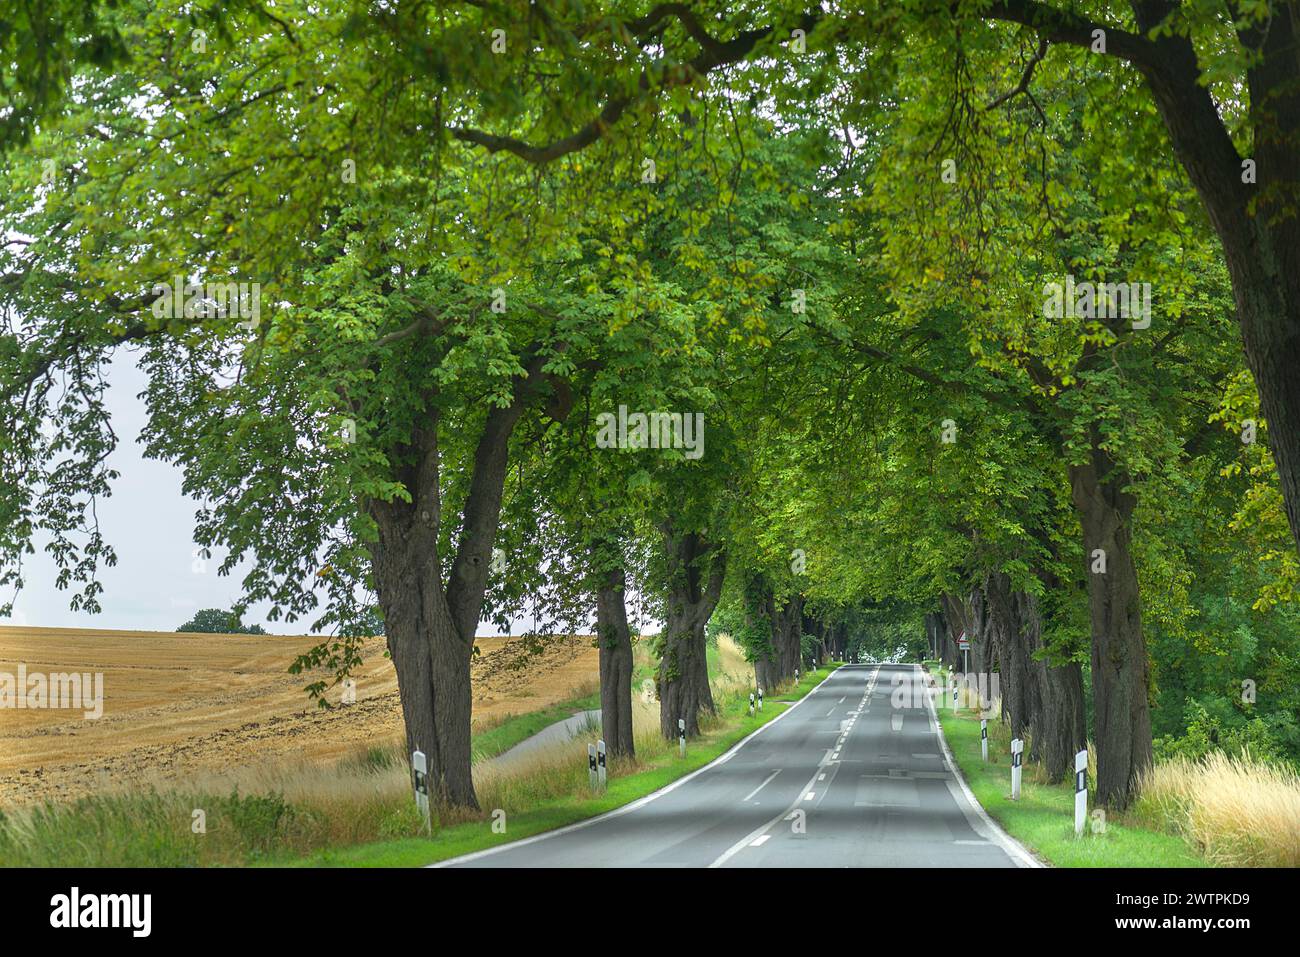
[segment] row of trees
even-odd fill
[[[214,15],[180,3],[86,4],[0,42],[6,103],[3,295],[0,583],[21,585],[22,557],[43,534],[77,605],[97,609],[96,568],[114,558],[93,517],[114,476],[104,462],[116,441],[103,401],[108,357],[127,347],[148,374],[146,450],[183,468],[185,491],[202,501],[195,540],[229,548],[223,571],[248,562],[242,606],[267,601],[271,619],[306,617],[335,635],[301,661],[347,675],[379,609],[398,679],[409,745],[429,755],[431,784],[443,801],[472,806],[469,668],[477,626],[540,602],[559,625],[597,621],[606,741],[631,753],[631,636],[625,598],[634,582],[654,603],[662,733],[711,710],[705,626],[721,607],[767,686],[789,677],[805,653],[838,652],[870,635],[973,635],[975,668],[1000,670],[1007,714],[1056,776],[1086,734],[1097,742],[1100,800],[1123,807],[1153,758],[1152,701],[1176,687],[1169,713],[1208,693],[1227,719],[1257,717],[1229,692],[1246,680],[1258,689],[1273,740],[1300,748],[1283,718],[1293,701],[1295,536],[1300,530],[1300,322],[1289,132],[1298,120],[1285,81],[1291,22],[1264,3],[1234,11],[1143,1],[1117,21],[1031,2],[886,6],[843,18],[776,5],[719,17],[684,3],[629,10],[563,3],[503,7],[239,2]],[[157,288],[197,283],[192,306],[159,304]],[[636,413],[677,414],[655,444]],[[1190,673],[1183,648],[1232,664]],[[236,301],[225,282],[258,290]],[[1108,308],[1123,281],[1125,310]]]

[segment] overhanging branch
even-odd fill
[[[507,151],[534,165],[544,165],[567,154],[579,151],[602,137],[633,106],[675,87],[687,86],[716,69],[742,61],[751,53],[756,45],[775,31],[776,25],[741,32],[731,39],[720,40],[711,35],[687,6],[681,3],[667,3],[656,6],[649,14],[626,24],[634,36],[644,38],[654,33],[670,17],[678,19],[685,31],[701,47],[701,52],[683,68],[661,70],[662,78],[657,85],[651,82],[649,70],[640,73],[637,94],[611,97],[596,117],[574,133],[544,145],[535,145],[514,137],[494,134],[478,129],[460,126],[451,128],[450,133],[456,139],[485,149],[491,153]],[[819,14],[805,14],[798,26],[810,32],[821,18]]]

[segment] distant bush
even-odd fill
[[[196,613],[194,617],[179,627],[177,632],[192,632],[203,633],[264,635],[268,633],[259,625],[245,626],[233,612],[217,609],[203,609]]]
[[[1285,749],[1270,726],[1258,717],[1241,718],[1234,722],[1211,712],[1200,702],[1194,701],[1188,703],[1185,716],[1186,730],[1182,736],[1164,736],[1154,739],[1154,749],[1157,759],[1169,760],[1180,758],[1197,761],[1218,753],[1237,759],[1248,754],[1257,760],[1267,763],[1286,761]]]

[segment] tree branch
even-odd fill
[[[684,68],[661,70],[663,77],[657,89],[651,83],[649,70],[643,70],[638,81],[638,94],[631,96],[617,96],[610,99],[595,118],[574,133],[545,145],[533,145],[516,138],[460,126],[451,128],[450,133],[456,139],[484,148],[491,153],[505,150],[535,165],[544,165],[567,154],[581,150],[602,137],[633,106],[669,89],[689,85],[717,68],[739,62],[749,55],[757,44],[776,30],[776,25],[742,32],[727,41],[718,40],[706,30],[692,11],[683,3],[667,3],[656,6],[649,14],[626,24],[635,36],[646,37],[670,17],[675,17],[689,36],[700,46],[701,52]],[[811,31],[820,19],[820,14],[805,14],[800,21],[800,28]]]
[[[1029,27],[1048,40],[1091,49],[1094,42],[1094,31],[1104,31],[1106,54],[1148,69],[1157,69],[1161,63],[1156,43],[1143,36],[1128,32],[1108,24],[1094,21],[1072,11],[1063,10],[1036,0],[995,0],[982,15],[986,18],[1016,23]]]
[[[1040,36],[1037,49],[1026,65],[1019,82],[1015,88],[997,97],[985,107],[985,111],[990,111],[1019,95],[1027,93],[1035,68],[1044,58],[1048,49],[1048,39],[1044,36]],[[1039,112],[1041,117],[1041,108]]]

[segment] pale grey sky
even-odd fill
[[[103,613],[92,615],[69,609],[70,592],[55,589],[56,564],[42,551],[45,541],[37,541],[38,554],[29,557],[25,570],[27,583],[16,602],[14,617],[0,623],[36,626],[174,630],[202,607],[230,608],[239,593],[239,573],[224,577],[215,574],[224,552],[216,551],[203,572],[195,572],[193,531],[196,503],[182,494],[180,470],[167,463],[143,459],[137,439],[145,421],[144,403],[135,397],[147,384],[132,355],[122,351],[112,363],[107,401],[120,444],[108,461],[120,474],[111,497],[99,503],[97,510],[104,534],[117,552],[118,564],[99,573],[106,591],[100,596]],[[265,624],[271,631],[286,633],[306,630],[306,624],[265,623],[265,608],[254,608],[245,622]]]
[[[120,444],[108,461],[120,473],[111,497],[99,503],[97,510],[103,532],[118,554],[118,565],[100,571],[102,613],[93,615],[69,609],[70,592],[55,589],[56,565],[44,551],[45,539],[36,542],[37,554],[29,557],[25,569],[27,584],[19,595],[12,618],[0,618],[0,623],[48,627],[71,627],[173,631],[201,608],[229,608],[235,603],[246,566],[241,566],[228,576],[219,576],[216,571],[226,553],[216,549],[202,571],[197,570],[192,534],[197,503],[183,494],[181,470],[168,463],[144,459],[137,440],[147,418],[144,403],[137,397],[147,383],[132,354],[120,352],[111,365],[107,401]],[[273,633],[294,634],[307,632],[311,620],[266,622],[267,604],[252,607],[244,620],[246,624],[260,624]],[[511,633],[521,634],[534,625],[530,617],[514,620]],[[498,633],[492,625],[479,625],[479,635]]]

